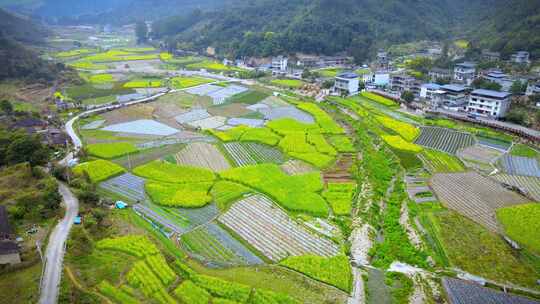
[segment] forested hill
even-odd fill
[[[20,79],[24,80],[48,82],[55,78],[62,67],[51,64],[39,58],[38,54],[24,45],[36,45],[42,43],[47,31],[41,27],[29,21],[10,14],[0,9],[0,81],[8,79]]]
[[[176,23],[166,19],[155,24],[157,38],[175,35],[181,40],[192,43],[195,48],[214,46],[221,52],[237,56],[248,55],[266,56],[280,53],[297,52],[332,54],[344,51],[360,59],[365,58],[369,51],[385,45],[424,39],[439,39],[462,34],[463,29],[485,14],[492,5],[501,0],[383,0],[240,0],[226,6],[224,10],[203,14],[199,19],[177,18]]]

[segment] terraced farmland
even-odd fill
[[[245,166],[258,164],[265,163],[275,163],[279,164],[284,162],[284,157],[282,153],[278,150],[274,148],[262,144],[254,143],[232,142],[234,143],[225,143],[224,145],[225,149],[229,154],[236,164],[238,166]]]
[[[540,167],[536,158],[532,158],[516,156],[506,155],[501,158],[499,163],[503,170],[505,172],[509,174],[527,176],[540,177]]]
[[[456,131],[449,129],[437,127],[421,127],[421,134],[415,142],[416,144],[455,155],[458,150],[474,145],[475,141],[474,137],[470,134]]]
[[[182,236],[182,241],[189,251],[197,258],[201,260],[209,266],[222,266],[249,265],[263,264],[262,260],[251,252],[243,245],[235,239],[226,231],[213,222]]]
[[[494,179],[502,183],[519,188],[520,190],[524,192],[532,199],[536,201],[540,201],[540,178],[536,177],[526,176],[521,176],[505,174],[498,174],[492,177]]]
[[[495,232],[499,232],[499,225],[495,215],[495,210],[498,208],[520,204],[529,202],[527,199],[519,195],[504,188],[497,183],[475,172],[467,172],[465,173],[451,173],[435,174],[431,181],[432,187],[438,197],[448,208],[452,209]]]
[[[207,143],[192,143],[182,150],[175,155],[178,164],[181,165],[206,168],[217,172],[229,169],[230,166],[227,160],[215,146],[211,144]]]
[[[458,151],[457,155],[461,158],[465,160],[471,160],[474,162],[479,162],[488,164],[496,161],[496,159],[500,157],[503,153],[498,150],[486,146],[478,145],[473,145],[475,146],[468,147],[459,151]]]
[[[125,197],[134,201],[142,201],[146,198],[144,184],[145,186],[145,180],[130,173],[127,173],[122,175],[101,183],[100,187],[107,190]]]
[[[312,254],[330,257],[338,254],[339,250],[338,246],[331,241],[324,238],[313,235],[291,219],[285,212],[275,206],[272,201],[265,197],[260,195],[255,195],[240,201],[233,205],[228,212],[219,217],[219,221],[224,224],[252,245],[271,260],[278,261],[289,256],[296,256]]]
[[[517,304],[537,304],[538,302],[534,300],[520,296],[512,295],[481,286],[468,281],[445,277],[442,281],[451,303],[459,304],[474,303],[494,303]]]

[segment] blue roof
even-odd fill
[[[488,97],[501,98],[505,98],[511,95],[510,93],[483,89],[477,89],[473,91],[472,92],[471,94],[487,96]]]
[[[457,92],[460,92],[465,90],[466,88],[465,86],[457,84],[448,84],[440,87],[441,89],[446,90]]]
[[[77,216],[76,218],[75,216],[74,223],[75,224],[81,224],[82,220],[83,219],[79,216]]]
[[[360,77],[358,75],[352,72],[343,72],[345,73],[338,74],[337,77],[342,78],[352,79]]]
[[[422,87],[424,87],[428,89],[435,90],[437,90],[441,88],[441,86],[435,83],[426,83],[428,84],[423,84]]]
[[[115,204],[116,208],[121,209],[123,209],[127,207],[127,204],[121,201],[117,201]]]

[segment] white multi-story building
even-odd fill
[[[510,93],[481,89],[476,90],[472,91],[469,97],[469,101],[467,107],[467,112],[481,116],[486,117],[498,118],[505,117],[508,110],[511,102],[510,98],[511,94]]]
[[[487,80],[498,84],[502,86],[501,87],[502,91],[509,91],[514,81],[509,75],[503,73],[502,71],[498,70],[493,70],[484,74],[482,77]]]
[[[272,58],[272,63],[271,63],[273,71],[284,72],[287,70],[288,62],[288,58],[283,56],[279,56]]]
[[[457,64],[454,69],[454,80],[467,85],[470,85],[475,78],[476,74],[476,64],[474,63],[469,62],[465,62],[463,63]]]
[[[406,91],[412,92],[415,96],[419,96],[420,93],[421,81],[410,75],[403,73],[399,73],[391,75],[390,80],[390,87],[391,91],[396,92],[394,93],[400,94]]]
[[[347,72],[336,75],[335,80],[334,91],[341,93],[345,92],[349,95],[353,95],[358,93],[359,89],[359,77],[357,74],[350,72]]]
[[[433,83],[426,83],[428,84],[423,84],[420,89],[420,98],[424,99],[431,100],[434,94],[435,93],[441,90],[441,86],[437,84]]]
[[[511,55],[511,61],[515,63],[522,64],[529,64],[530,62],[530,53],[525,51],[519,51],[514,54]]]

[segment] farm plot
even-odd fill
[[[262,104],[266,105],[271,108],[277,108],[282,107],[290,105],[289,104],[278,97],[274,96],[269,96],[260,102],[260,104]]]
[[[304,123],[311,124],[315,122],[314,118],[309,114],[295,107],[291,106],[284,106],[286,107],[281,107],[265,109],[259,109],[258,111],[263,114],[266,120],[276,120],[284,118],[290,118]]]
[[[517,156],[506,155],[502,157],[499,163],[503,170],[505,172],[512,175],[518,175],[527,176],[540,177],[540,167],[537,159],[525,157]]]
[[[216,116],[212,116],[204,119],[194,121],[187,123],[190,127],[197,129],[207,130],[212,129],[216,129],[221,127],[225,125],[227,118],[225,117]]]
[[[263,126],[265,121],[261,119],[238,118],[232,118],[227,121],[227,124],[233,126],[245,125],[253,128],[257,127],[261,127]]]
[[[181,114],[175,117],[175,120],[180,124],[186,124],[191,122],[200,120],[211,117],[211,116],[206,110],[202,109],[198,109],[185,113]]]
[[[437,150],[425,149],[422,153],[418,155],[419,157],[424,163],[428,170],[433,173],[452,172],[458,172],[465,171],[464,167],[460,160],[454,156]]]
[[[107,121],[103,120],[97,120],[92,122],[91,122],[81,127],[81,129],[86,130],[94,130],[99,128]]]
[[[299,175],[315,171],[317,170],[310,165],[300,160],[291,159],[286,162],[282,165],[281,164],[281,169],[289,175]]]
[[[120,174],[125,172],[124,168],[116,164],[109,161],[98,159],[100,160],[91,161],[80,164],[75,167],[73,171],[76,175],[80,175],[87,174],[91,182],[95,183],[103,181],[109,178]]]
[[[483,287],[474,283],[462,280],[446,277],[444,277],[442,282],[451,303],[459,304],[472,303],[495,303],[518,304],[537,304],[537,301],[524,297],[501,292],[490,288]]]
[[[186,90],[187,93],[200,96],[206,96],[213,92],[218,91],[223,89],[223,87],[218,86],[209,84],[208,85],[204,85],[188,89],[189,90]]]
[[[456,131],[444,128],[434,127],[421,127],[421,134],[415,142],[416,144],[455,155],[458,150],[474,145],[475,141],[474,137],[470,134]]]
[[[211,98],[212,98],[214,105],[219,105],[224,103],[230,98],[238,94],[240,94],[248,91],[248,89],[244,87],[236,85],[230,85],[230,86],[223,88],[220,90],[212,92],[207,95]]]
[[[452,209],[495,232],[499,232],[499,226],[495,216],[495,210],[498,208],[520,204],[528,202],[527,199],[519,195],[504,188],[497,183],[475,172],[467,172],[465,173],[443,173],[435,174],[431,181],[432,187],[438,197],[448,208]]]
[[[192,209],[190,208],[182,208],[166,209],[171,213],[177,218],[184,223],[187,230],[191,230],[195,227],[208,223],[214,219],[219,215],[219,210],[215,204],[210,204],[201,208]]]
[[[489,164],[495,162],[503,153],[498,150],[481,145],[474,145],[458,151],[457,154],[458,156],[466,161],[470,161],[484,163]]]
[[[343,182],[352,181],[352,177],[350,169],[354,163],[355,159],[355,154],[342,154],[338,159],[334,165],[334,166],[324,171],[323,175],[325,182]]]
[[[122,175],[101,183],[99,186],[102,188],[125,197],[134,201],[142,201],[146,198],[144,184],[145,186],[145,180],[129,173],[127,173]]]
[[[329,257],[337,255],[340,252],[338,246],[332,242],[324,238],[313,235],[291,219],[285,212],[275,206],[272,201],[261,195],[255,195],[240,201],[233,205],[228,212],[219,217],[219,221],[224,224],[252,245],[271,260],[278,261],[289,256],[296,256],[312,254]]]
[[[264,263],[261,259],[254,254],[237,240],[233,238],[230,234],[218,225],[213,223],[209,223],[201,227],[186,234],[182,235],[182,240],[184,244],[191,253],[209,266],[220,266],[255,265]]]
[[[227,160],[215,146],[211,144],[207,143],[192,143],[175,155],[178,164],[181,165],[206,168],[217,172],[229,169],[230,166]]]
[[[235,117],[239,117],[247,115],[257,114],[252,110],[248,109],[248,108],[245,104],[233,103],[225,103],[227,104],[211,107],[207,109],[209,113],[214,116]]]
[[[521,176],[505,174],[498,174],[491,177],[499,182],[500,182],[517,188],[527,196],[536,201],[540,201],[540,178],[536,177],[526,176]]]
[[[170,136],[180,131],[170,127],[166,125],[153,120],[137,120],[134,121],[112,125],[104,128],[101,130],[107,131],[124,133],[149,135],[164,136]]]
[[[277,149],[266,145],[256,143],[246,142],[234,142],[230,143],[225,143],[224,147],[237,166],[245,166],[258,164],[265,163],[274,163],[279,164],[284,162],[284,157],[282,153]]]

